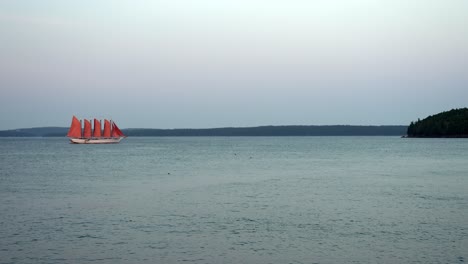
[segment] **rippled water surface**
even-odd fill
[[[402,139],[394,137],[213,137],[193,138],[128,138],[116,145],[72,145],[64,138],[0,138],[0,263],[168,263],[460,263],[468,261],[468,139]]]

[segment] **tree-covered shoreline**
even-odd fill
[[[331,125],[327,126],[270,126],[248,127],[231,127],[217,128],[195,129],[149,129],[131,128],[122,130],[127,136],[134,137],[163,137],[196,136],[400,136],[405,134],[408,126],[364,126],[342,125]],[[42,128],[34,128],[0,131],[0,137],[64,137],[69,129],[65,127],[44,127]]]
[[[407,131],[407,137],[436,137],[459,138],[468,138],[468,108],[461,108],[459,109],[454,109],[447,111],[434,115],[429,116],[423,120],[419,120],[410,124]]]

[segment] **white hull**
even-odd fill
[[[94,138],[89,139],[81,138],[70,138],[71,143],[78,144],[112,144],[119,143],[123,138],[124,137],[120,137],[118,138],[100,138],[92,139]]]

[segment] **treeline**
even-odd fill
[[[408,137],[468,137],[468,108],[462,108],[460,109],[454,109],[434,115],[428,117],[424,119],[413,122],[409,125],[407,132]]]
[[[68,128],[62,127],[38,127],[36,128],[27,128],[10,130],[6,130],[0,131],[0,137],[48,137],[65,136],[68,130]]]
[[[129,136],[139,136],[143,137],[148,136],[160,137],[195,136],[400,136],[405,134],[408,126],[361,126],[339,125],[333,125],[331,126],[273,126],[245,127],[235,128],[236,127],[201,129],[122,129],[123,133]],[[52,128],[39,128],[21,129],[4,131],[0,131],[0,136],[19,137],[61,137],[66,135],[68,128],[60,128],[54,127]]]
[[[407,128],[407,126],[359,126],[337,125],[331,126],[271,126],[249,127],[235,128],[231,127],[225,128],[197,129],[126,129],[122,131],[129,136],[388,136],[392,135],[395,136],[404,135]]]

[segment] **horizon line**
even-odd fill
[[[188,127],[172,128],[161,128],[135,127],[121,128],[124,129],[147,129],[170,130],[176,130],[180,129],[189,130],[218,129],[231,128],[229,129],[236,128],[247,128],[270,127],[328,127],[332,126],[355,127],[378,127],[399,126],[406,127],[409,125],[362,125],[340,124],[336,124],[332,125],[267,125],[245,126],[225,126],[215,127],[193,128]],[[53,128],[69,128],[69,126],[41,126],[39,127],[28,127],[8,129],[4,129],[0,130],[0,131],[4,131],[30,129]]]

